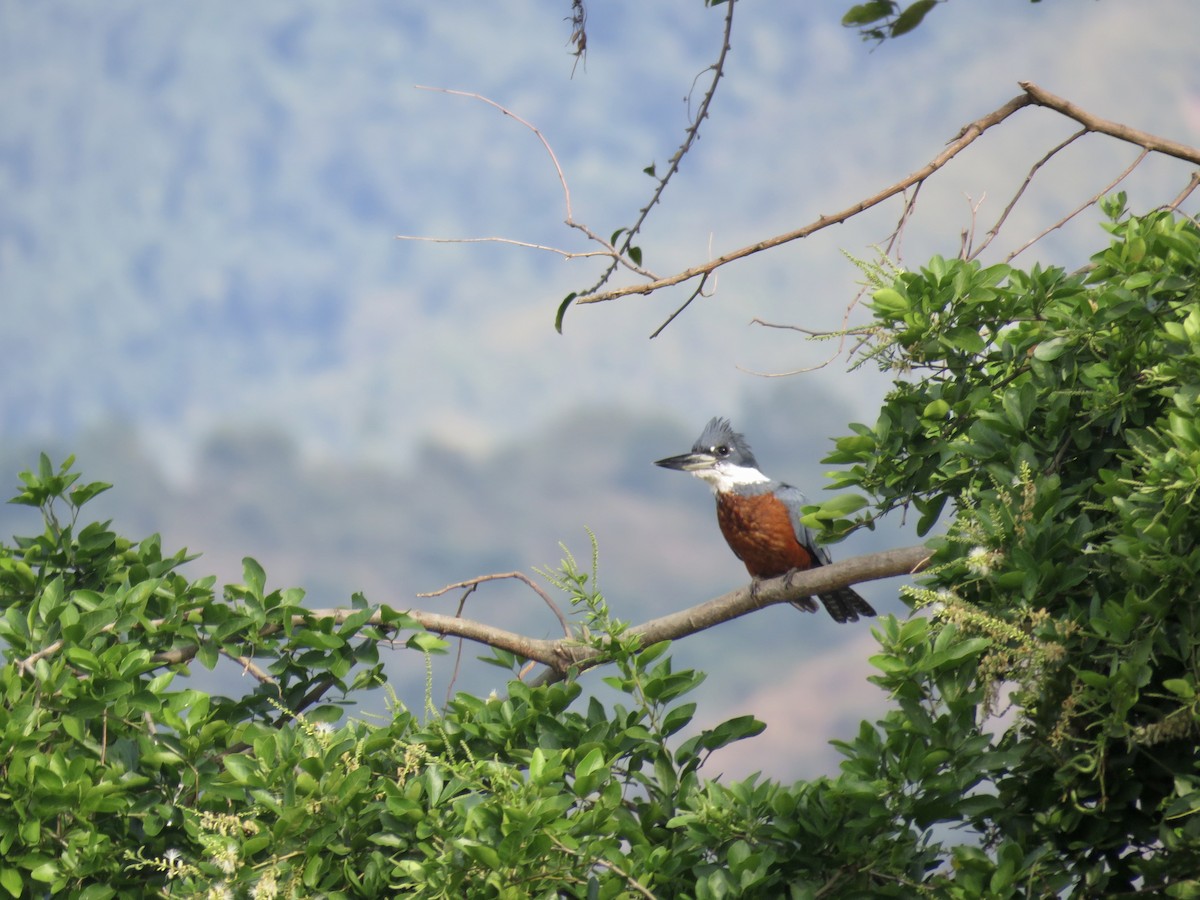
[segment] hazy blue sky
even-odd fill
[[[597,265],[508,247],[401,244],[394,235],[505,236],[581,249],[581,240],[562,226],[563,202],[554,173],[533,135],[480,103],[413,89],[419,83],[481,92],[537,124],[555,148],[571,185],[576,216],[604,235],[629,220],[652,187],[641,168],[672,153],[688,116],[683,98],[718,48],[722,13],[695,0],[590,4],[590,56],[571,78],[565,3],[256,2],[52,4],[0,1],[0,294],[4,338],[0,428],[8,438],[59,436],[116,416],[154,436],[184,465],[192,442],[218,423],[268,421],[298,435],[308,451],[399,460],[425,434],[465,445],[517,433],[563,409],[594,399],[674,414],[689,425],[734,408],[762,383],[737,368],[778,371],[820,361],[826,348],[747,324],[752,316],[822,328],[838,324],[857,275],[839,251],[861,254],[887,234],[897,208],[724,271],[717,291],[652,343],[645,338],[681,299],[677,293],[572,311],[563,338],[551,330],[553,310],[564,293],[589,283]],[[642,241],[649,267],[665,272],[844,207],[923,164],[964,124],[1016,94],[1016,80],[1029,78],[1101,114],[1192,142],[1200,141],[1200,11],[1193,2],[969,4],[961,0],[938,9],[917,33],[874,50],[837,25],[838,4],[741,4],[726,79],[702,138]],[[953,253],[972,198],[994,217],[1026,167],[1067,129],[1046,112],[1031,110],[948,173],[942,192],[929,191],[907,245],[913,264],[933,250]],[[1053,172],[1014,223],[1014,242],[1107,180],[1130,153],[1094,139]],[[808,378],[806,392],[827,406],[826,391],[840,392],[832,421],[868,414],[882,384],[835,367]],[[1055,245],[1082,255],[1099,237],[1085,228]],[[1185,181],[1179,165],[1150,180],[1153,191]]]

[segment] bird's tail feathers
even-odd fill
[[[850,587],[844,587],[826,593],[820,594],[819,598],[831,616],[836,622],[841,623],[858,621],[860,616],[871,617],[875,616],[876,612],[866,600]]]

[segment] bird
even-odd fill
[[[718,524],[729,547],[744,564],[752,579],[751,590],[755,590],[760,579],[771,578],[828,564],[832,561],[828,551],[816,543],[814,532],[801,522],[801,510],[807,501],[800,489],[763,475],[745,437],[734,430],[727,418],[711,418],[689,453],[657,460],[654,465],[690,473],[708,483],[715,493]],[[859,616],[876,616],[875,609],[852,588],[842,587],[817,595],[832,618],[839,623],[858,621]],[[817,612],[818,606],[811,597],[790,601],[800,611]]]

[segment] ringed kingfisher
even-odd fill
[[[734,431],[727,418],[713,417],[688,453],[655,461],[657,466],[688,472],[708,483],[715,492],[718,523],[729,547],[744,564],[752,578],[752,590],[758,581],[831,563],[827,550],[816,543],[814,532],[801,523],[801,509],[808,501],[799,489],[763,475],[744,436]],[[875,616],[875,611],[853,588],[843,587],[818,595],[828,612],[836,622],[858,621],[859,616]],[[819,608],[811,596],[790,602],[801,611],[814,612]]]

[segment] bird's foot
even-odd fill
[[[800,611],[809,612],[816,612],[818,608],[817,602],[811,597],[796,598],[788,602]],[[798,572],[805,571],[800,569],[791,569],[785,576],[785,583],[789,589],[792,587],[794,577]]]

